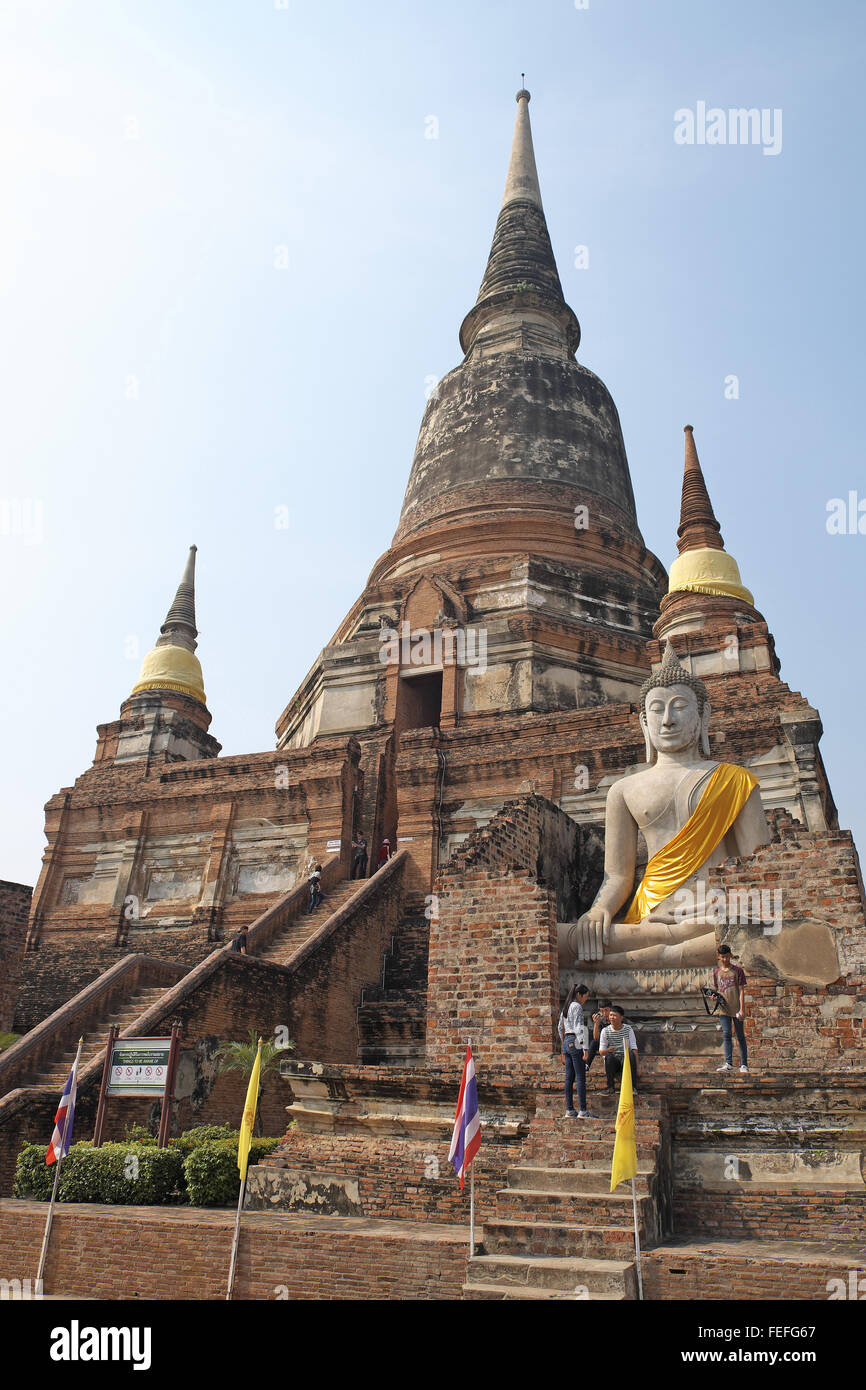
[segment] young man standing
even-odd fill
[[[611,1005],[609,1012],[609,1024],[601,1030],[599,1052],[604,1059],[608,1094],[612,1094],[615,1088],[614,1084],[617,1076],[621,1077],[624,1067],[625,1048],[629,1048],[633,1094],[638,1095],[638,1052],[634,1031],[630,1025],[624,1024],[624,1012],[619,1006]]]
[[[594,1059],[599,1054],[600,1046],[600,1036],[602,1029],[609,1025],[611,1004],[611,1000],[602,1000],[599,1006],[599,1010],[592,1015],[592,1030],[586,1066],[587,1075]]]
[[[740,1061],[740,1074],[748,1074],[748,1058],[744,1024],[746,975],[742,968],[734,963],[730,947],[722,944],[717,951],[718,963],[713,972],[713,988],[724,998],[725,1012],[721,1014],[721,1022],[724,1052],[724,1062],[716,1071],[727,1072],[733,1068],[732,1027],[736,1032]]]

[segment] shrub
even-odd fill
[[[232,1206],[237,1204],[240,1187],[240,1178],[237,1165],[237,1135],[232,1138],[205,1142],[194,1148],[184,1160],[184,1173],[190,1204],[198,1206]],[[282,1141],[277,1138],[262,1138],[252,1140],[249,1156],[249,1166],[260,1161]]]
[[[159,1150],[152,1144],[122,1142],[106,1144],[95,1150],[89,1141],[73,1145],[63,1163],[58,1188],[58,1200],[72,1202],[141,1205],[166,1204],[184,1198],[183,1175],[183,1154],[171,1148]],[[45,1164],[45,1147],[31,1144],[22,1149],[16,1168],[14,1192],[16,1196],[49,1200],[54,1179],[54,1168]]]
[[[54,1180],[54,1166],[49,1167],[45,1161],[47,1145],[43,1144],[27,1143],[22,1148],[17,1159],[14,1180],[13,1195],[18,1198],[36,1200],[49,1200]]]
[[[210,1124],[198,1126],[187,1131],[177,1138],[170,1140],[170,1144],[180,1150],[185,1157],[203,1143],[233,1139],[237,1143],[239,1132],[227,1124],[221,1125]]]

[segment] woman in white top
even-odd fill
[[[586,1063],[588,1042],[587,1032],[583,1019],[583,1004],[590,993],[586,985],[575,985],[570,991],[559,1017],[558,1032],[562,1045],[562,1052],[565,1062],[565,1084],[566,1118],[591,1118],[586,1106]],[[573,1105],[573,1095],[575,1079],[578,1089],[579,1111],[575,1111]]]

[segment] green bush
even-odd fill
[[[185,1156],[204,1143],[232,1139],[237,1143],[239,1131],[227,1124],[221,1125],[210,1124],[198,1126],[187,1131],[177,1138],[170,1140],[170,1144],[178,1149]]]
[[[22,1148],[17,1159],[14,1180],[13,1195],[18,1198],[34,1200],[49,1200],[54,1180],[54,1167],[46,1164],[45,1159],[47,1144],[26,1143]]]
[[[235,1206],[239,1197],[240,1179],[237,1164],[237,1151],[238,1139],[235,1137],[202,1143],[188,1154],[184,1162],[184,1173],[190,1204],[198,1206]],[[252,1139],[249,1156],[249,1166],[259,1162],[282,1141],[277,1138]]]
[[[59,1201],[71,1202],[142,1205],[166,1204],[184,1199],[183,1156],[178,1150],[168,1148],[160,1150],[153,1145],[127,1142],[109,1143],[96,1150],[89,1141],[72,1145],[62,1165],[58,1193]],[[16,1196],[49,1200],[54,1179],[54,1168],[45,1164],[45,1147],[31,1144],[22,1149],[16,1167],[14,1192]]]
[[[91,1140],[73,1144],[62,1165],[58,1193],[59,1201],[131,1205],[150,1205],[188,1202],[201,1206],[229,1206],[237,1204],[240,1180],[237,1165],[238,1133],[225,1126],[202,1126],[185,1134],[162,1151],[153,1144],[128,1141],[106,1143],[94,1150]],[[45,1163],[46,1145],[25,1143],[17,1159],[13,1192],[17,1198],[49,1201],[56,1170]],[[249,1166],[258,1163],[282,1141],[278,1138],[256,1138],[250,1145]]]

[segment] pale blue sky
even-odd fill
[[[675,556],[684,423],[692,424],[723,535],[776,638],[783,678],[822,711],[823,749],[842,824],[866,833],[860,790],[866,776],[860,713],[866,666],[860,629],[866,535],[828,536],[826,501],[866,487],[861,429],[864,19],[859,3],[733,0],[722,6],[640,0],[505,0],[495,3],[273,5],[273,0],[12,2],[0,10],[0,167],[4,188],[0,244],[1,500],[42,505],[43,539],[24,536],[11,508],[1,534],[3,693],[0,877],[35,883],[43,845],[43,802],[91,765],[97,723],[115,718],[159,629],[192,541],[198,544],[199,648],[215,735],[229,754],[273,748],[275,719],[359,592],[396,526],[429,379],[459,362],[458,326],[477,293],[502,192],[521,70],[525,69],[544,204],[565,291],[584,328],[579,358],[606,381],[620,412],[644,538],[666,565]],[[676,145],[673,112],[696,104],[782,108],[783,150]],[[574,268],[574,246],[589,246],[589,269]],[[724,378],[739,377],[740,399],[725,400]],[[275,507],[290,507],[289,529],[274,528]],[[429,115],[438,118],[438,140],[424,139]]]

